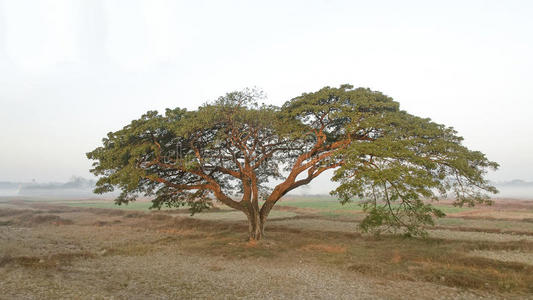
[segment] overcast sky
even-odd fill
[[[335,86],[346,83],[381,91],[399,101],[402,109],[456,128],[469,147],[483,152],[501,164],[501,170],[488,174],[491,180],[533,179],[533,1],[191,1],[139,0],[0,0],[0,181],[65,181],[73,175],[89,177],[90,163],[84,154],[98,146],[106,133],[120,128],[147,111],[179,106],[192,109],[229,91],[254,86],[264,89],[270,103],[278,105],[304,92],[314,91],[326,85]],[[327,179],[319,182],[312,191],[327,190]]]

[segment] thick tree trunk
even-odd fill
[[[246,214],[248,218],[249,226],[249,240],[253,240],[257,241],[262,239],[264,235],[264,226],[265,220],[261,218],[260,214],[258,209],[251,207]]]

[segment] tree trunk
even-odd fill
[[[249,239],[250,241],[254,240],[257,241],[262,239],[264,235],[264,220],[260,216],[259,210],[252,207],[251,207],[246,214],[247,214],[249,225]]]

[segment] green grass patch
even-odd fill
[[[343,205],[339,202],[335,200],[316,200],[310,199],[306,201],[282,201],[277,205],[284,206],[300,208],[308,208],[320,210],[357,210],[361,211],[362,209],[359,203],[354,202]]]
[[[153,204],[150,202],[133,202],[126,204],[118,205],[111,201],[109,202],[74,202],[64,203],[67,205],[77,207],[97,208],[112,209],[137,210],[149,210],[149,207]],[[161,208],[164,209],[166,208]]]
[[[363,208],[359,202],[353,202],[347,203],[343,205],[336,199],[307,198],[303,200],[298,199],[297,201],[294,200],[280,201],[278,205],[283,206],[299,208],[306,208],[318,210],[323,211],[334,211],[334,214],[342,214],[343,211],[358,212],[362,212]],[[434,207],[439,209],[445,213],[456,213],[471,210],[471,208],[461,207],[457,207],[450,205],[444,205],[433,205]],[[393,205],[394,207],[398,205]]]

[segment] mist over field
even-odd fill
[[[93,191],[97,180],[74,176],[69,181],[63,182],[50,182],[46,183],[34,182],[12,182],[0,181],[0,196],[15,196],[71,198],[113,198],[117,196],[119,192],[107,193],[102,195],[94,194]],[[521,180],[514,180],[502,182],[491,182],[500,192],[492,197],[494,198],[528,199],[533,199],[533,182]],[[327,186],[323,185],[318,187],[304,186],[289,193],[289,195],[296,196],[303,196],[328,195],[328,188],[332,187],[331,182]]]
[[[34,181],[32,182],[0,182],[0,196],[21,196],[44,197],[54,197],[63,198],[67,197],[80,198],[93,197],[97,196],[91,191],[94,189],[96,181],[94,180],[73,176],[68,182],[59,182],[39,183]]]
[[[492,183],[499,189],[499,194],[495,195],[495,197],[502,198],[530,199],[533,199],[533,182],[531,182],[520,180],[514,180],[507,182],[498,182]]]

